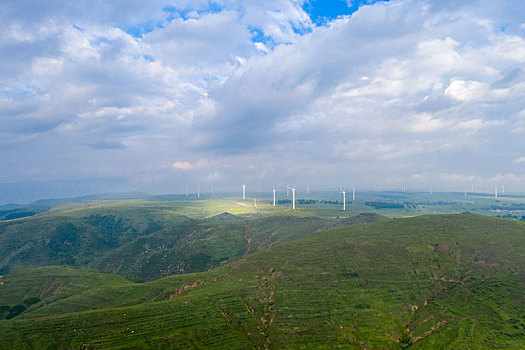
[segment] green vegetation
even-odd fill
[[[301,216],[301,210],[295,213],[281,212],[279,216],[262,214],[255,216],[252,207],[229,201],[180,202],[150,202],[135,200],[113,202],[59,211],[28,218],[0,222],[0,275],[23,268],[53,265],[67,265],[89,267],[143,281],[151,280],[175,274],[203,271],[244,255],[276,244],[303,237],[318,230],[358,222],[374,222],[384,220],[380,215],[357,216],[353,220]],[[214,215],[224,209],[242,216],[225,213]]]
[[[399,203],[387,202],[370,202],[368,201],[364,203],[368,206],[370,206],[376,209],[403,209],[404,207],[404,205]]]
[[[361,201],[351,201],[343,213],[339,196],[310,195],[297,200],[297,211],[284,198],[276,208],[269,200],[257,199],[258,207],[233,199],[187,200],[170,196],[122,200],[98,200],[3,210],[0,216],[0,349],[35,348],[239,348],[327,348],[525,348],[524,284],[525,278],[525,223],[471,214],[412,216],[467,211],[518,219],[525,202],[522,197],[491,198],[483,195],[466,197],[462,194],[382,193],[359,194]],[[390,220],[384,216],[409,218]]]
[[[137,283],[118,276],[73,267],[47,267],[17,271],[0,279],[0,297],[4,319],[14,306],[23,311],[10,319],[0,321],[0,348],[10,349],[23,348],[215,348],[219,349],[268,348],[440,348],[525,348],[524,282],[525,272],[525,223],[470,214],[423,216],[332,229],[260,250],[207,272],[172,276],[145,283]],[[226,215],[208,219],[217,222],[237,220]],[[282,223],[269,220],[266,223],[268,231]]]

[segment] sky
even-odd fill
[[[318,189],[339,189],[341,184],[358,188],[462,191],[466,186],[489,192],[504,185],[508,192],[525,190],[525,3],[521,0],[392,0],[388,1],[258,0],[116,0],[111,2],[100,0],[4,0],[0,2],[0,180],[0,203],[101,192],[143,191],[151,193],[184,193],[185,187],[222,190],[238,189],[245,182],[249,189],[283,189],[288,183]]]

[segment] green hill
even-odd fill
[[[69,267],[50,267],[16,272],[1,279],[0,298],[4,317],[18,305],[27,309],[8,320],[0,320],[0,348],[176,348],[259,349],[282,348],[425,348],[525,348],[524,282],[525,260],[525,224],[515,221],[492,218],[469,214],[398,219],[380,223],[337,228],[312,234],[306,237],[256,252],[208,272],[173,276],[145,283],[132,282],[121,277]]]
[[[227,261],[270,246],[306,236],[316,230],[362,222],[374,222],[386,219],[376,214],[367,214],[345,219],[302,217],[299,210],[295,215],[263,215],[241,216],[224,213],[216,215],[199,217],[203,213],[215,213],[221,209],[228,208],[238,211],[242,210],[225,201],[200,201],[194,209],[185,202],[164,202],[154,203],[142,201],[119,201],[77,208],[36,216],[0,222],[0,275],[23,268],[57,265],[67,265],[87,267],[117,274],[141,281],[148,281],[175,274],[205,271]],[[81,205],[74,203],[67,205]]]

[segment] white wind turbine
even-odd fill
[[[245,194],[246,190],[245,192],[246,188],[244,183],[242,186],[243,200],[244,200],[246,199]]]
[[[346,211],[346,193],[345,189],[342,190],[343,198],[343,211]]]
[[[297,186],[292,187],[288,185],[287,187],[287,191],[290,190],[292,190],[292,209],[296,209],[295,205],[296,203],[296,199],[295,192],[296,194],[296,189],[295,187]]]
[[[276,191],[274,187],[273,189],[273,205],[275,208],[276,204]]]

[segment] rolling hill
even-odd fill
[[[117,274],[141,281],[147,281],[175,274],[204,271],[227,261],[270,246],[306,236],[316,230],[365,222],[375,222],[387,219],[376,214],[363,214],[348,218],[324,218],[283,215],[234,215],[226,213],[201,217],[202,207],[191,208],[171,207],[165,203],[161,206],[145,206],[144,202],[124,201],[114,205],[96,205],[65,210],[52,213],[0,222],[0,275],[23,268],[57,265],[66,265],[88,267]],[[220,208],[227,207],[210,202]]]
[[[515,221],[485,217],[471,214],[425,216],[343,227],[317,232],[302,238],[260,250],[207,272],[171,276],[146,283],[137,283],[118,276],[77,268],[56,266],[23,270],[1,277],[0,296],[4,319],[11,312],[10,320],[0,320],[0,348],[172,348],[176,349],[201,348],[233,349],[310,348],[434,348],[444,349],[471,348],[523,348],[525,344],[524,286],[525,280],[525,224]]]

